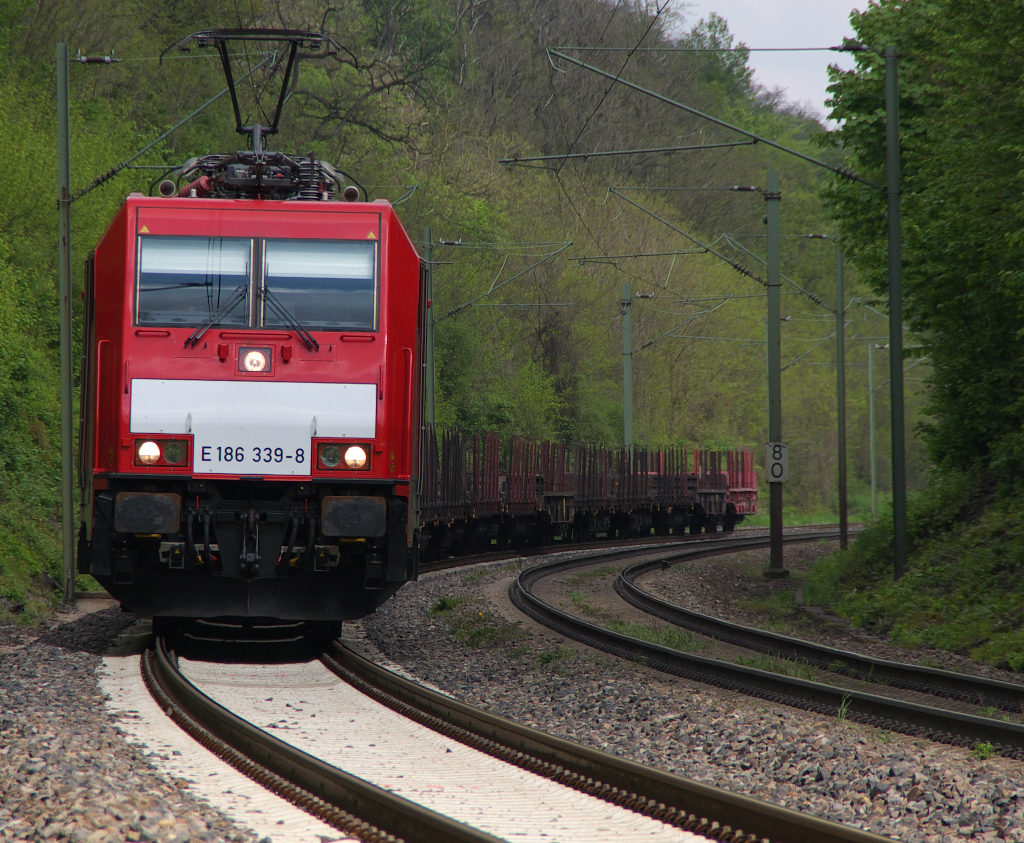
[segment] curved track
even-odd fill
[[[409,681],[377,665],[335,642],[332,654],[321,657],[328,666],[394,710],[426,724],[455,739],[494,754],[514,764],[586,792],[718,841],[782,841],[786,843],[880,843],[887,838],[830,822],[661,771],[558,738],[477,709]]]
[[[582,643],[678,676],[765,699],[882,728],[961,746],[988,743],[1003,756],[1024,759],[1024,726],[786,676],[722,661],[676,651],[611,631],[561,611],[532,594],[532,587],[542,579],[605,559],[592,557],[535,566],[523,572],[510,587],[510,598],[523,611],[541,623]],[[883,668],[889,684],[958,699],[970,697],[972,702],[1017,708],[1024,700],[1024,688],[990,680],[963,677],[944,671],[911,667],[846,653],[813,645],[707,618],[658,601],[637,596],[637,602],[658,609],[652,613],[685,627],[732,643],[791,658],[823,660],[826,666],[841,661],[857,679]],[[767,538],[753,537],[714,542],[668,554],[628,569],[634,579],[639,571],[665,567],[679,561],[766,546]],[[835,533],[813,533],[786,537],[787,543],[835,538]],[[629,593],[640,592],[634,585]]]
[[[480,711],[401,678],[335,642],[320,658],[323,664],[359,692],[442,735],[552,781],[675,827],[686,840],[710,839],[738,843],[880,843],[884,838],[718,789],[582,747]],[[343,831],[368,841],[492,841],[501,839],[430,810],[340,770],[250,724],[198,689],[178,668],[176,660],[161,638],[142,660],[146,682],[163,708],[191,735],[255,780]],[[570,814],[580,811],[579,798],[559,811]]]
[[[595,840],[644,840],[653,843],[701,843],[710,839],[755,843],[756,837],[591,781],[582,781],[568,770],[548,764],[409,707],[356,676],[358,657],[348,656],[343,648],[314,662],[262,664],[224,664],[173,657],[162,644],[147,660],[152,683],[164,685],[162,704],[193,735],[252,778],[337,827],[365,840],[390,840],[389,830],[411,841],[519,839],[537,841],[556,839],[569,843],[591,843]],[[251,724],[266,722],[266,728],[286,737],[287,744]],[[372,666],[363,665],[360,673],[372,675]]]
[[[780,658],[800,661],[867,682],[915,691],[980,706],[991,706],[1013,713],[1024,713],[1024,686],[1002,681],[880,659],[809,642],[795,638],[731,623],[692,611],[659,598],[639,586],[636,581],[645,574],[665,568],[662,560],[637,564],[621,572],[615,582],[615,589],[627,602],[674,625],[732,644]]]
[[[195,739],[257,782],[337,828],[370,843],[387,843],[404,839],[409,841],[448,840],[469,843],[496,843],[497,838],[443,816],[331,766],[260,729],[232,713],[202,692],[180,673],[163,639],[157,639],[154,649],[143,656],[143,671],[147,686],[168,715]]]

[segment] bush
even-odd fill
[[[913,646],[933,646],[966,654],[991,664],[1017,670],[1024,668],[1024,577],[1024,507],[1015,488],[1004,486],[1000,495],[991,479],[966,473],[950,471],[934,476],[927,488],[908,501],[908,572],[899,580],[893,580],[892,521],[891,512],[864,530],[850,549],[819,561],[802,591],[808,603],[825,606],[857,624],[888,633],[894,641]]]

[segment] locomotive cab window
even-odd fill
[[[248,239],[150,235],[139,237],[136,312],[137,325],[200,326],[211,322],[216,325],[288,329],[294,322],[309,330],[376,331],[378,320],[377,242],[285,239],[252,240]]]
[[[137,289],[137,325],[195,325],[204,323],[217,316],[221,325],[244,325],[248,323],[248,298],[252,245],[251,240],[201,237],[140,237]]]
[[[374,330],[376,326],[376,242],[301,240],[266,240],[265,244],[264,285],[268,296],[304,327],[315,330]],[[275,307],[263,307],[263,324],[268,327],[288,327]]]

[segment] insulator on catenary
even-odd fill
[[[195,195],[200,196],[204,196],[209,195],[212,191],[212,179],[208,176],[204,175],[185,185],[180,189],[178,195],[181,197],[189,197],[192,190],[195,190]]]
[[[328,188],[327,180],[320,163],[311,158],[304,160],[301,166],[300,177],[301,186],[299,193],[299,197],[304,200],[319,201],[330,201],[334,196]]]

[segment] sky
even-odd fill
[[[735,41],[742,41],[748,48],[767,47],[826,47],[841,44],[843,37],[854,37],[848,16],[854,8],[864,10],[868,0],[688,0],[673,7],[679,12],[684,8],[684,25],[687,29],[714,11],[727,21]],[[809,105],[823,118],[828,115],[824,103],[828,81],[827,68],[830,62],[848,70],[855,65],[851,54],[830,52],[780,53],[763,53],[751,52],[748,64],[754,69],[756,81],[770,89],[777,86],[786,89],[786,100]]]

